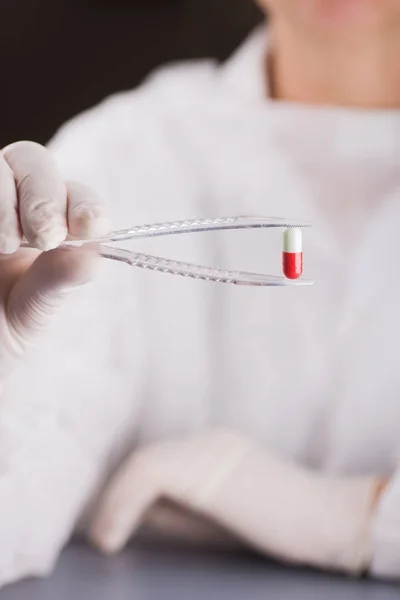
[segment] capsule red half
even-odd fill
[[[287,228],[283,234],[283,250],[282,254],[283,274],[289,279],[297,279],[302,275],[303,271],[302,235],[301,229],[297,228]]]

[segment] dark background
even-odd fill
[[[0,0],[1,93],[0,98],[0,147],[17,140],[28,138],[45,144],[62,122],[113,92],[134,87],[156,66],[173,60],[206,57],[226,58],[262,17],[251,0]]]

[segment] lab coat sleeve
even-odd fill
[[[380,578],[389,578],[400,579],[400,473],[397,473],[392,479],[382,496],[377,510],[373,526],[373,555],[371,567],[371,571],[372,575]]]
[[[73,344],[76,313],[72,313],[72,320],[59,326],[64,336],[63,327],[71,327],[72,335],[59,338],[55,329],[54,347],[48,351],[35,353],[35,360],[4,385],[0,400],[0,586],[30,575],[43,575],[50,572],[62,548],[72,534],[83,511],[98,492],[107,475],[106,468],[112,469],[111,456],[120,443],[122,423],[130,434],[129,441],[131,447],[135,423],[126,424],[126,414],[133,415],[132,406],[141,394],[140,377],[134,380],[132,373],[141,373],[144,350],[142,330],[136,323],[142,319],[132,319],[134,348],[130,347],[130,353],[111,374],[101,361],[93,359],[91,351],[96,352],[96,344],[102,347],[110,341],[105,328],[102,338],[88,336],[88,353],[81,349],[86,370],[79,369],[75,391],[69,374],[60,384],[55,363],[61,355],[69,370],[80,358],[70,347],[65,351],[63,344],[66,339]],[[164,79],[171,77],[161,73],[139,91],[118,94],[63,126],[47,147],[53,152],[64,179],[80,181],[92,188],[109,203],[115,227],[125,227],[153,213],[152,198],[158,198],[157,215],[175,217],[176,205],[171,206],[160,197],[160,189],[176,189],[179,161],[169,160],[168,146],[170,142],[160,129],[160,115],[174,86],[164,85]],[[113,302],[116,291],[112,284],[101,288],[104,295],[90,313],[94,320],[91,330],[96,328],[96,321]],[[103,399],[101,403],[96,392],[96,380],[102,386]],[[114,396],[112,404],[103,400],[109,389]],[[49,380],[43,375],[50,370]],[[119,312],[123,303],[119,297]]]
[[[99,472],[99,464],[78,444],[76,439],[67,428],[63,428],[51,414],[31,414],[28,400],[20,405],[21,411],[16,411],[12,405],[2,406],[0,457],[0,587],[26,577],[48,575],[52,570],[63,546],[70,536],[75,524],[76,515],[79,514]]]

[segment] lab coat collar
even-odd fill
[[[301,154],[305,157],[310,156],[314,162],[320,159],[322,169],[328,154],[328,167],[336,160],[338,163],[363,162],[384,168],[398,168],[400,129],[400,109],[362,109],[333,106],[314,106],[293,102],[270,99],[265,66],[268,54],[272,44],[272,34],[264,23],[252,32],[233,55],[221,67],[221,79],[229,91],[231,98],[235,97],[248,108],[250,103],[261,121],[267,120],[269,128],[282,139],[291,139],[291,144],[301,144]],[[322,153],[317,149],[325,149]]]

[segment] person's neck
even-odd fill
[[[272,27],[272,46],[269,65],[272,94],[275,98],[300,103],[365,108],[400,108],[400,34],[397,29],[390,32],[380,32],[373,36],[354,33],[327,33],[313,36],[308,32],[295,31],[285,23],[276,21]]]

